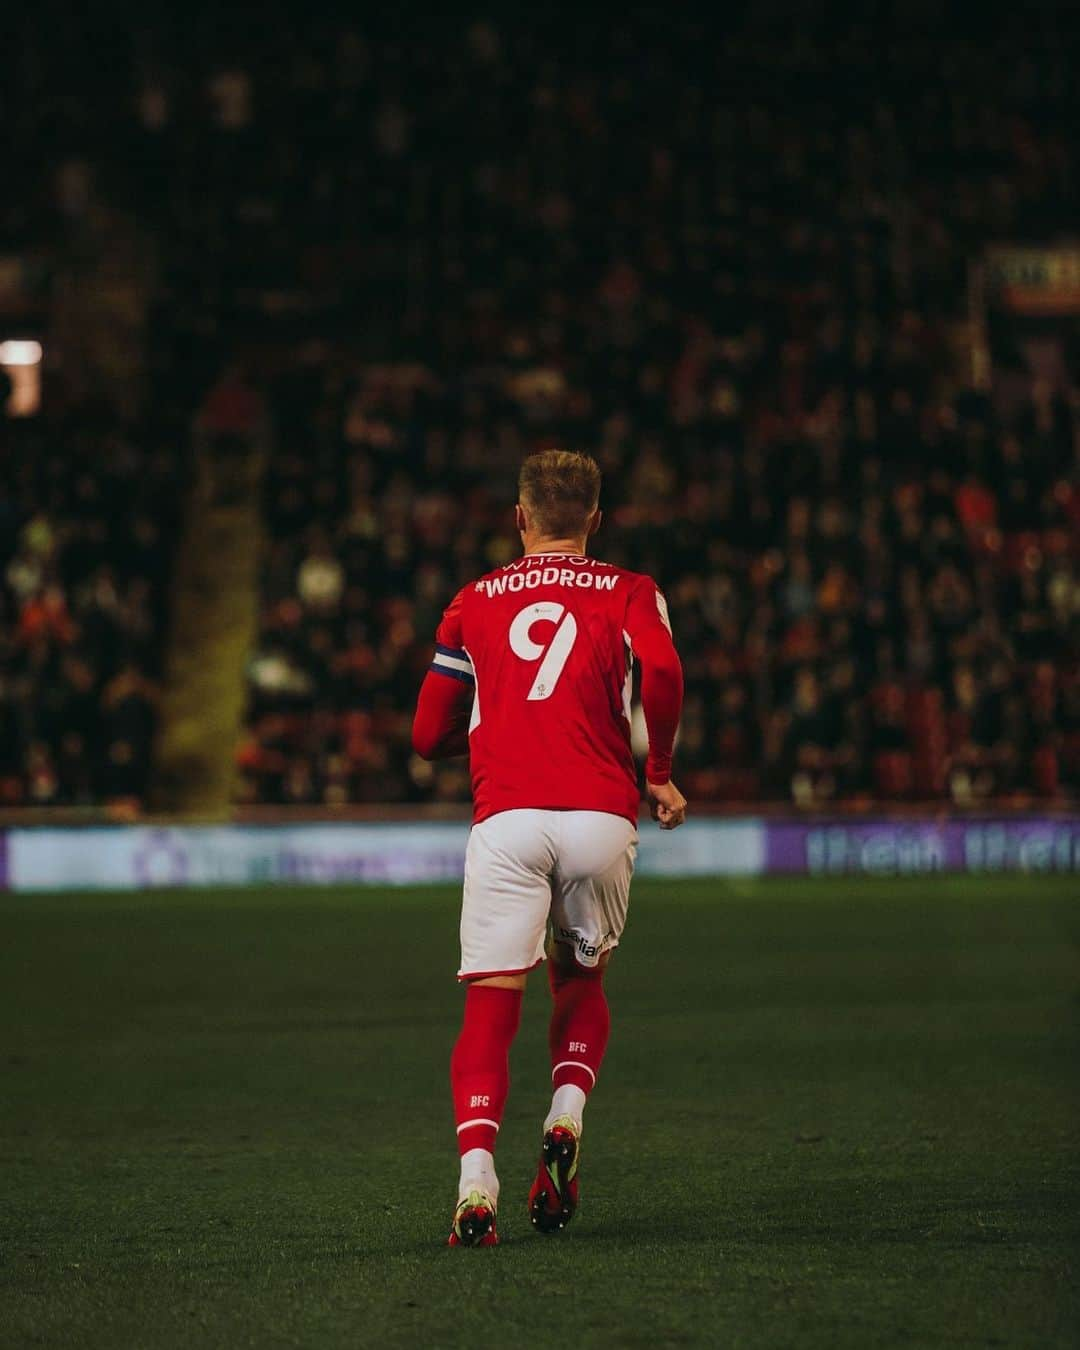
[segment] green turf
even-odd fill
[[[451,888],[0,898],[0,1346],[132,1347],[648,1347],[1074,1346],[1080,1324],[1080,894],[1074,881],[973,881],[638,884],[626,943],[610,973],[614,1038],[586,1126],[580,1214],[561,1238],[534,1236],[523,1210],[546,1100],[545,983],[535,976],[513,1061],[514,1085],[500,1144],[503,1246],[491,1252],[444,1248],[457,1172],[445,1069],[457,1022],[455,894]]]

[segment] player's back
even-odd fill
[[[663,602],[651,579],[578,554],[530,554],[464,588],[444,619],[439,638],[441,651],[460,650],[476,681],[469,742],[477,821],[500,811],[524,807],[607,811],[636,821],[639,797],[630,741],[631,636],[635,626],[662,621]]]

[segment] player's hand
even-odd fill
[[[662,829],[675,829],[685,822],[687,803],[686,799],[672,781],[659,785],[646,782],[646,790],[652,818],[657,821]]]

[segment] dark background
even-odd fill
[[[983,364],[969,271],[992,242],[1059,243],[1077,227],[1076,19],[1066,6],[971,14],[940,5],[726,6],[722,21],[637,9],[613,21],[561,11],[482,18],[358,15],[347,21],[274,4],[251,13],[139,15],[121,29],[50,6],[8,18],[1,95],[0,257],[19,260],[19,287],[0,292],[0,338],[36,336],[46,347],[40,413],[0,422],[0,800],[7,806],[147,801],[169,622],[169,582],[196,457],[262,455],[265,544],[246,736],[237,748],[237,801],[312,805],[467,797],[462,767],[432,773],[409,753],[410,712],[439,613],[459,585],[514,554],[511,507],[521,454],[550,443],[592,451],[605,469],[603,556],[653,573],[666,590],[688,680],[678,774],[697,802],[1052,801],[1076,795],[1080,754],[1076,320],[1032,327],[988,313],[992,365]]]

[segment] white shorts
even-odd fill
[[[461,924],[461,964],[458,979],[525,972],[543,960],[549,919],[554,941],[571,946],[580,965],[595,968],[601,955],[617,946],[624,927],[637,843],[637,830],[629,820],[605,811],[520,809],[501,812],[472,827],[467,846]]]

